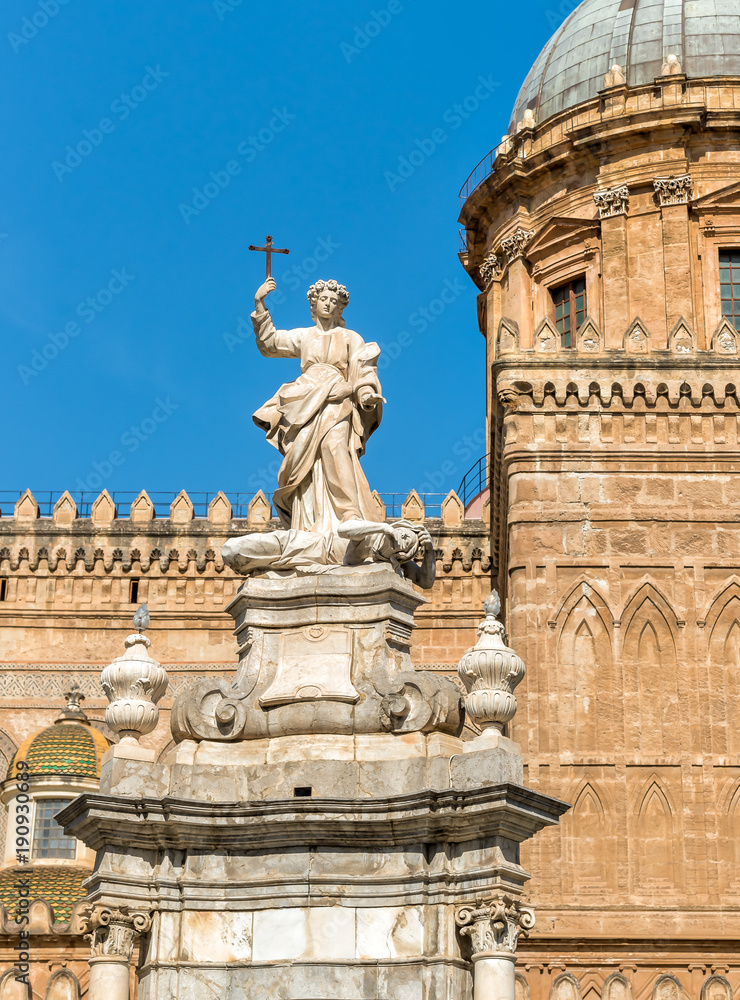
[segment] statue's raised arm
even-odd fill
[[[369,486],[359,463],[369,437],[381,422],[383,400],[377,369],[380,350],[376,343],[365,343],[359,334],[346,328],[342,315],[350,299],[346,288],[333,280],[316,282],[308,291],[313,326],[286,331],[276,329],[264,299],[277,287],[270,277],[257,290],[252,317],[258,348],[265,357],[300,357],[301,374],[295,381],[283,384],[274,397],[254,414],[254,420],[284,457],[273,501],[285,527],[313,532],[335,532],[340,523],[350,520],[374,521],[374,509]]]

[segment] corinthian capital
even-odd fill
[[[519,227],[512,235],[502,240],[501,245],[510,263],[524,255],[527,246],[534,236],[534,232]]]
[[[514,955],[520,935],[526,937],[535,924],[534,910],[509,896],[504,895],[488,900],[478,900],[474,903],[465,904],[457,910],[456,919],[461,935],[470,937],[471,941],[474,961],[480,958],[503,954]]]
[[[109,907],[101,905],[90,905],[85,915],[85,938],[91,942],[91,958],[108,957],[131,961],[136,936],[147,932],[151,926],[151,915],[143,911],[135,911],[126,906],[116,907]]]
[[[655,178],[653,182],[656,198],[661,207],[673,205],[688,204],[693,192],[693,184],[691,175],[673,176],[665,178]]]
[[[596,204],[599,210],[600,218],[603,219],[627,214],[629,207],[629,188],[625,185],[611,189],[595,192],[593,196]]]

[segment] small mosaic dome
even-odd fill
[[[535,111],[537,123],[596,96],[605,86],[604,76],[615,64],[622,68],[629,86],[648,84],[661,75],[664,64],[671,54],[677,58],[680,71],[693,78],[740,75],[740,0],[584,0],[551,38],[536,61],[517,98],[512,117],[512,131],[527,109]]]
[[[86,898],[86,893],[81,884],[91,875],[90,869],[60,865],[44,864],[9,868],[0,871],[0,902],[11,916],[16,913],[18,901],[18,884],[20,879],[30,880],[29,895],[29,902],[41,899],[49,903],[54,910],[54,923],[68,923],[75,903]]]
[[[77,777],[100,778],[102,756],[109,747],[108,739],[88,724],[62,720],[28,737],[22,742],[11,763],[8,773],[9,777],[15,775],[15,762],[23,760],[27,763],[29,776],[58,774]]]

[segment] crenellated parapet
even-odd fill
[[[237,504],[221,492],[204,502],[183,492],[156,504],[144,491],[123,506],[105,491],[91,502],[69,492],[41,503],[27,490],[0,519],[0,618],[3,624],[0,659],[13,664],[95,660],[105,664],[118,652],[105,627],[125,628],[139,602],[147,601],[154,616],[153,628],[170,636],[159,646],[166,663],[213,662],[230,659],[232,639],[224,610],[243,580],[223,563],[222,548],[227,539],[254,531],[269,531],[280,527],[263,492]],[[490,589],[491,560],[486,521],[468,516],[457,493],[430,496],[412,491],[409,495],[375,494],[378,519],[393,521],[402,516],[414,523],[424,523],[432,536],[437,563],[437,579],[429,602],[419,614],[415,650],[428,665],[448,664],[450,673],[465,646],[460,629],[475,627],[478,608]],[[71,619],[90,630],[84,643],[80,631],[62,632],[59,622]],[[175,670],[173,684],[181,683]]]

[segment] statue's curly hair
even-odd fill
[[[315,284],[311,285],[307,293],[307,297],[313,313],[319,296],[324,289],[328,289],[337,294],[341,312],[345,309],[349,301],[349,294],[346,287],[340,284],[334,279],[328,280],[318,280]]]

